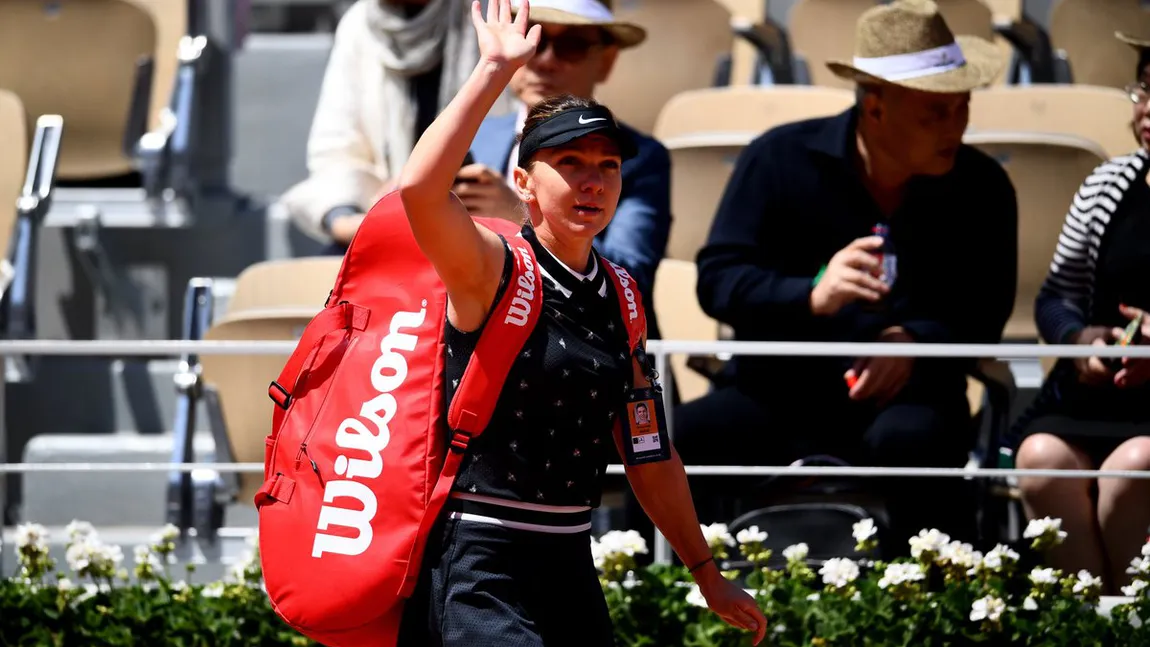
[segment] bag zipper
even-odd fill
[[[316,430],[316,423],[324,414],[332,389],[329,387],[314,419],[297,451],[295,462],[296,472],[300,469],[301,463],[306,456],[312,470],[320,481],[321,486],[325,484],[319,466],[310,455],[307,446]],[[351,336],[342,354],[339,365],[329,379],[334,382],[340,375],[344,367],[343,361],[352,350],[354,345],[358,343],[360,336]]]

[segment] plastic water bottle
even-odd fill
[[[897,256],[888,225],[880,223],[875,225],[872,229],[872,233],[876,236],[883,238],[884,242],[877,255],[880,262],[881,273],[879,278],[889,287],[893,287],[897,277]]]

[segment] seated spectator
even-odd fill
[[[308,178],[288,191],[281,199],[297,226],[317,240],[333,242],[332,253],[343,253],[367,210],[391,188],[419,136],[462,85],[478,61],[478,44],[470,20],[470,0],[358,0],[343,16],[337,28],[308,143]]]
[[[522,219],[519,202],[511,187],[511,174],[517,154],[516,137],[522,128],[528,110],[546,98],[566,94],[591,100],[597,85],[607,80],[621,49],[637,46],[647,37],[642,27],[616,21],[608,7],[597,0],[536,0],[530,4],[532,23],[542,24],[543,37],[534,57],[516,73],[510,85],[519,103],[515,112],[485,119],[471,147],[475,164],[464,167],[453,190],[473,215]],[[649,338],[659,338],[651,300],[656,269],[664,256],[670,229],[670,157],[665,147],[652,138],[621,124],[636,142],[639,154],[623,163],[621,198],[613,220],[594,242],[598,253],[629,270],[643,294],[649,322]]]
[[[840,115],[783,125],[760,136],[742,152],[718,209],[708,241],[698,256],[698,298],[706,313],[733,328],[737,340],[829,342],[997,343],[1013,307],[1016,271],[1017,209],[1014,190],[1004,170],[990,157],[963,143],[971,90],[992,80],[1002,65],[992,43],[973,37],[954,37],[932,1],[900,0],[868,10],[859,20],[854,62],[828,64],[834,73],[858,83],[857,104]],[[709,395],[679,407],[674,414],[674,441],[686,464],[788,464],[800,458],[828,453],[856,465],[962,467],[973,445],[974,432],[966,396],[966,373],[973,362],[895,357],[736,357],[727,365],[726,382]],[[906,550],[906,537],[927,526],[973,541],[974,515],[961,479],[899,480],[883,483],[897,549]],[[715,504],[731,496],[730,481],[700,478],[698,502],[704,522],[724,520]],[[880,278],[884,266],[877,255],[884,239],[870,235],[875,224],[887,225],[897,256],[897,277],[890,286]]]
[[[1140,50],[1134,81],[1127,88],[1133,104],[1133,128],[1140,147],[1133,153],[1108,160],[1086,179],[1071,202],[1049,273],[1036,302],[1036,322],[1043,340],[1052,344],[1110,345],[1134,318],[1150,308],[1150,219],[1150,189],[1149,185],[1150,111],[1147,100],[1150,77],[1150,41],[1118,36]],[[1033,407],[1017,424],[1023,438],[1016,455],[1017,467],[1031,469],[1150,470],[1150,360],[1124,359],[1118,362],[1093,358],[1059,360],[1050,372]],[[1072,573],[1083,568],[1102,576],[1111,595],[1131,579],[1124,571],[1145,540],[1150,522],[1150,481],[1122,479],[1061,479],[1034,477],[1020,479],[1023,503],[1028,518],[1059,517],[1069,537],[1050,556],[1051,564]],[[1141,335],[1150,335],[1150,320],[1142,324]]]

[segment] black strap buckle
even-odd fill
[[[290,406],[292,399],[291,394],[284,387],[274,380],[269,384],[268,394],[275,404],[286,411]]]

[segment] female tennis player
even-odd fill
[[[614,645],[611,624],[590,551],[591,510],[598,506],[611,442],[624,454],[612,430],[635,388],[648,386],[632,379],[636,375],[615,290],[591,244],[613,217],[621,192],[620,167],[635,147],[606,108],[590,101],[568,97],[546,101],[530,111],[521,138],[514,185],[529,214],[521,233],[533,246],[543,278],[544,307],[538,322],[510,372],[487,431],[471,443],[446,510],[427,545],[420,582],[405,611],[399,645],[465,647],[600,647]],[[532,56],[540,40],[540,27],[528,28],[529,7],[526,0],[514,20],[509,0],[491,0],[485,21],[477,1],[471,13],[482,55],[471,77],[418,142],[400,178],[399,191],[416,240],[441,277],[449,294],[446,363],[449,401],[488,316],[512,273],[511,248],[497,235],[474,222],[450,189],[480,123],[516,71]],[[710,608],[727,622],[763,638],[768,623],[750,596],[722,576],[700,531],[682,464],[672,450],[669,460],[627,466],[627,475],[641,505],[691,570]]]

